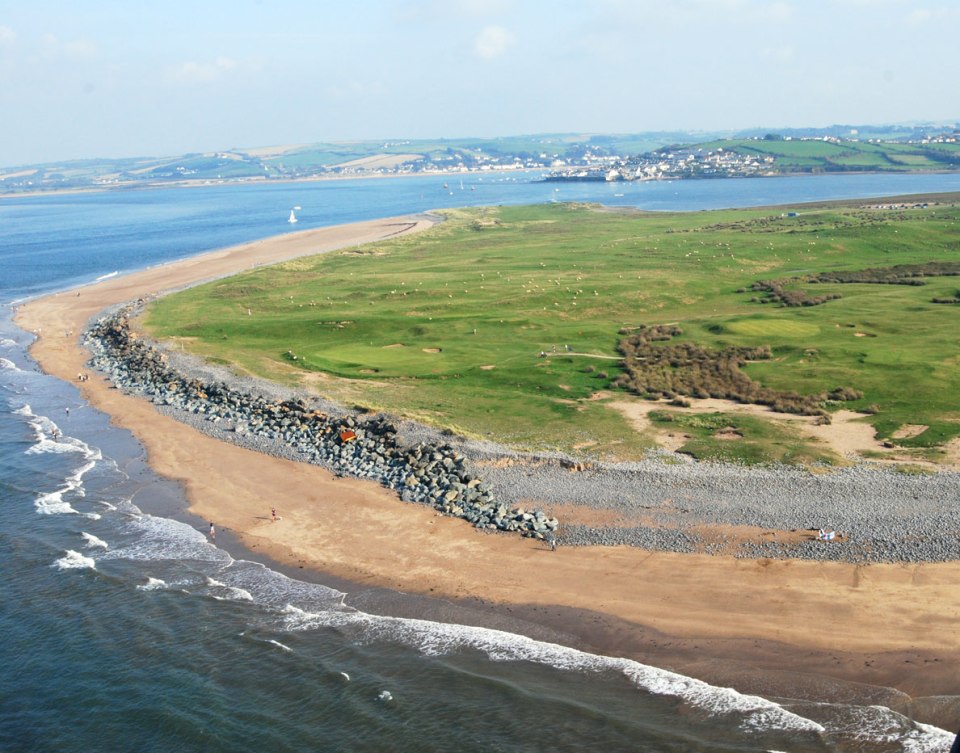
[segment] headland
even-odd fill
[[[960,564],[954,562],[861,564],[655,551],[620,545],[564,546],[553,552],[540,541],[484,532],[429,507],[402,502],[396,493],[373,482],[341,477],[325,469],[217,440],[163,413],[148,401],[124,393],[85,366],[89,357],[78,338],[91,319],[107,308],[272,262],[424,229],[430,221],[416,218],[398,218],[287,235],[208,254],[32,301],[18,310],[17,324],[40,335],[31,352],[46,372],[72,382],[84,371],[91,377],[78,385],[86,399],[140,439],[156,472],[184,484],[192,513],[236,535],[242,545],[282,567],[331,573],[365,591],[376,587],[440,599],[465,608],[476,620],[606,654],[626,656],[749,692],[792,697],[851,697],[882,704],[942,726],[956,725],[957,708],[929,698],[955,692],[953,667],[960,657],[960,641],[953,630],[960,602]],[[522,459],[504,465],[527,472]],[[281,520],[271,521],[270,508],[277,507]],[[590,505],[577,513],[587,521]],[[597,506],[597,519],[610,514]],[[549,501],[558,513],[563,504]]]

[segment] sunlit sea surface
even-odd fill
[[[150,472],[137,441],[81,401],[74,386],[40,373],[25,351],[33,337],[10,323],[12,302],[247,240],[296,230],[453,206],[584,200],[654,210],[684,210],[960,190],[959,175],[890,176],[868,175],[618,184],[537,182],[539,173],[394,179],[178,188],[0,199],[0,426],[0,751],[763,751],[948,751],[953,736],[880,707],[747,696],[623,658],[598,656],[496,630],[368,614],[345,605],[342,591],[292,578],[209,544],[200,523],[184,515],[181,490]],[[291,207],[300,206],[298,225],[286,224]]]

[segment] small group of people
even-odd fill
[[[77,374],[77,381],[79,382],[83,382],[88,381],[89,377],[89,375],[85,373],[82,372]]]
[[[817,535],[818,540],[825,541],[831,541],[836,538],[837,532],[832,530],[820,528]]]

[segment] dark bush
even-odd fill
[[[925,285],[924,277],[960,276],[960,262],[928,262],[930,263],[896,265],[892,267],[826,272],[806,276],[756,281],[750,286],[751,290],[765,294],[758,302],[778,302],[783,306],[789,307],[818,305],[842,297],[837,294],[811,296],[802,290],[785,290],[785,286],[792,284],[815,284],[824,283],[847,284],[891,284],[917,286]],[[956,299],[934,299],[933,303],[960,303],[960,293]]]
[[[619,349],[625,357],[622,363],[624,371],[613,383],[652,399],[680,400],[682,396],[701,398],[711,397],[769,406],[779,411],[797,414],[823,416],[827,415],[822,406],[825,395],[802,395],[770,389],[755,382],[740,368],[750,361],[767,360],[773,356],[770,347],[728,347],[721,350],[713,350],[690,342],[662,344],[683,331],[672,325],[660,325],[641,329],[620,342]],[[832,400],[854,400],[862,397],[862,393],[852,389],[840,387],[829,394]]]

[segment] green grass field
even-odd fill
[[[885,437],[906,423],[930,426],[919,436],[898,441],[936,460],[937,446],[960,433],[960,306],[931,304],[932,297],[955,295],[959,278],[930,278],[925,285],[817,284],[813,294],[836,292],[843,297],[815,307],[789,308],[751,302],[752,293],[736,292],[757,280],[959,258],[960,208],[955,204],[908,210],[864,210],[853,206],[799,207],[795,218],[770,209],[677,213],[612,212],[584,206],[552,205],[447,211],[447,221],[423,234],[261,269],[169,296],[151,305],[144,322],[156,337],[176,340],[201,355],[271,379],[303,384],[340,401],[393,412],[474,436],[485,436],[528,448],[581,449],[601,457],[633,458],[652,445],[653,437],[635,431],[602,399],[588,399],[619,375],[619,328],[677,322],[685,339],[713,348],[770,345],[774,359],[748,365],[749,376],[767,386],[813,395],[844,385],[864,392],[863,399],[842,406],[875,410],[869,419]],[[752,442],[713,442],[700,436],[694,454],[745,460],[834,460],[830,453],[749,423]]]
[[[843,141],[839,143],[815,139],[799,140],[723,139],[699,145],[705,149],[723,149],[740,153],[774,158],[776,167],[786,172],[801,170],[852,170],[875,171],[955,170],[960,164],[960,143],[927,144],[855,141]]]

